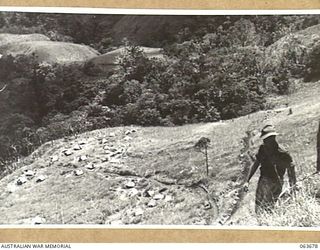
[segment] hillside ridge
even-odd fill
[[[316,82],[305,87],[290,97],[279,99],[279,103],[288,103],[293,110],[293,114],[288,116],[288,109],[267,111],[262,111],[246,116],[223,122],[186,125],[179,127],[140,127],[134,126],[109,128],[85,133],[46,143],[23,161],[17,163],[20,167],[0,180],[0,186],[3,191],[0,198],[3,205],[0,210],[3,215],[0,224],[109,224],[113,225],[136,224],[176,224],[211,225],[217,223],[227,225],[235,225],[243,223],[245,215],[251,216],[249,223],[255,225],[252,205],[255,184],[251,187],[249,194],[235,193],[240,187],[250,159],[244,160],[244,153],[250,149],[242,143],[244,139],[250,137],[252,154],[259,144],[258,136],[261,123],[268,121],[273,122],[280,131],[280,141],[289,145],[289,149],[297,163],[297,175],[302,176],[313,171],[315,156],[313,151],[320,104],[317,97],[320,85]],[[205,175],[203,156],[194,150],[193,146],[202,135],[211,139],[211,146],[209,150],[210,173],[208,179]],[[304,124],[304,126],[294,126],[298,131],[291,131],[292,124]],[[302,148],[295,144],[305,141],[309,142]],[[308,162],[308,167],[302,170],[300,165]],[[306,128],[310,133],[304,135]],[[296,133],[294,138],[290,133]]]

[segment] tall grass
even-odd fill
[[[291,197],[281,198],[276,204],[274,208],[271,212],[264,212],[258,216],[258,220],[262,226],[277,226],[300,227],[313,227],[320,226],[320,204],[315,196],[314,191],[314,186],[304,183],[297,192],[295,197]]]

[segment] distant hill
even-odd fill
[[[4,33],[0,34],[0,46],[2,46],[10,43],[14,43],[32,41],[50,41],[50,39],[46,36],[42,34],[17,34]]]
[[[17,42],[13,42],[0,46],[0,53],[4,55],[10,55],[15,56],[20,55],[31,56],[34,54],[39,62],[54,63],[65,64],[77,62],[83,62],[100,54],[92,48],[88,46],[70,43],[59,42],[49,41],[19,41]]]
[[[172,40],[174,35],[176,35],[178,31],[184,27],[195,26],[194,18],[191,16],[143,16],[131,15],[122,17],[118,22],[116,22],[111,31],[111,33],[116,41],[120,43],[123,38],[126,38],[140,45],[145,46],[153,46],[157,41],[159,42],[167,40]]]
[[[315,25],[300,31],[286,35],[273,44],[266,48],[265,55],[266,64],[270,67],[274,69],[285,66],[280,64],[285,60],[291,61],[291,64],[297,63],[298,64],[305,65],[313,54],[312,51],[320,47],[320,25]]]
[[[118,58],[125,53],[126,49],[126,47],[123,47],[116,49],[109,52],[92,58],[87,61],[87,63],[91,64],[93,66],[93,70],[97,72],[104,73],[109,73],[115,70],[118,64]],[[139,47],[148,58],[154,58],[163,59],[163,55],[162,50],[163,49],[159,48]]]

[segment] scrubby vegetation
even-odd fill
[[[319,203],[315,195],[315,191],[317,188],[314,184],[312,187],[313,182],[311,180],[310,184],[304,182],[300,190],[296,193],[295,197],[283,199],[280,199],[276,204],[275,208],[270,212],[265,212],[260,215],[258,219],[261,225],[268,226],[276,226],[299,227],[312,227],[320,224],[320,220],[318,215],[320,212],[320,208]]]
[[[125,32],[120,34],[112,29],[122,16],[9,13],[0,13],[0,32],[19,33],[42,33],[54,40],[88,44],[102,52],[113,50],[114,46],[125,45],[127,49],[119,59],[118,70],[108,75],[94,75],[89,69],[90,65],[57,65],[38,63],[35,58],[4,56],[0,58],[0,80],[8,85],[6,91],[1,93],[0,110],[2,117],[0,124],[0,164],[5,165],[7,160],[31,153],[35,147],[49,140],[104,127],[135,124],[146,126],[157,125],[168,126],[202,122],[209,122],[233,118],[251,113],[266,108],[266,96],[273,94],[288,94],[291,89],[291,81],[293,77],[304,77],[308,80],[318,74],[318,49],[314,48],[307,62],[293,60],[295,51],[290,51],[292,57],[285,57],[281,67],[274,69],[265,61],[265,51],[267,47],[288,34],[319,23],[319,16],[250,16],[176,17],[176,28],[180,32],[167,32],[162,36],[154,34],[143,40],[144,36],[134,39],[121,41],[125,36]],[[165,59],[153,59],[146,56],[138,45],[159,46],[164,48]]]

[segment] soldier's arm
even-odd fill
[[[259,160],[257,158],[254,163],[251,165],[250,170],[246,179],[246,182],[249,182],[253,175],[254,175],[260,164]]]
[[[283,154],[285,158],[284,158],[289,164],[287,168],[288,178],[289,180],[290,190],[293,191],[296,189],[296,179],[295,166],[293,162],[293,160],[291,156],[288,152],[285,147],[281,146],[280,148],[279,146],[279,151]]]

